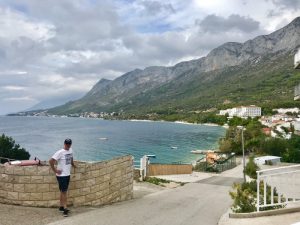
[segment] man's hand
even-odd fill
[[[62,173],[62,172],[63,171],[59,170],[56,169],[55,173],[59,175]]]

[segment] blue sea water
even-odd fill
[[[5,135],[13,137],[19,145],[31,153],[31,158],[37,157],[43,160],[47,160],[53,155],[55,151],[63,147],[63,142],[65,138],[70,138],[74,141],[72,147],[75,159],[79,160],[96,161],[110,159],[114,157],[129,154],[134,156],[136,161],[145,154],[153,154],[157,156],[152,162],[170,163],[177,162],[190,162],[200,157],[199,155],[191,154],[190,151],[196,149],[212,149],[217,148],[219,138],[225,134],[225,129],[221,127],[215,126],[196,125],[165,122],[127,121],[115,121],[95,119],[77,118],[28,117],[14,117],[0,116],[0,134],[4,133]],[[177,148],[171,148],[172,146]]]

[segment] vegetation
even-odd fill
[[[256,180],[254,180],[254,181],[242,183],[243,184],[234,184],[234,191],[230,191],[230,195],[234,202],[233,203],[232,208],[233,212],[238,213],[247,213],[256,211],[257,186]],[[284,206],[279,205],[281,206],[272,206],[261,208],[259,209],[262,211],[274,209],[283,208]],[[271,189],[268,185],[267,188],[267,204],[271,203]],[[260,193],[262,193],[263,189],[263,183],[261,182],[259,186],[260,186]],[[277,194],[274,190],[275,202],[276,204],[276,200],[278,197],[278,192]]]
[[[0,157],[9,158],[9,159],[26,160],[30,158],[30,154],[23,148],[21,148],[19,144],[16,144],[12,137],[5,136],[3,133],[2,136],[0,138]],[[2,163],[7,162],[7,159],[0,159],[1,164]]]
[[[147,182],[157,185],[159,185],[163,183],[169,183],[171,182],[167,180],[154,177],[148,177],[144,180]]]
[[[260,170],[259,169],[258,165],[254,162],[254,157],[250,157],[249,160],[249,161],[246,166],[245,169],[245,171],[244,171],[246,175],[247,175],[251,178],[253,179],[257,179],[257,175],[256,171]]]

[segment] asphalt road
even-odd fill
[[[228,209],[232,201],[228,193],[231,188],[232,183],[241,181],[241,179],[236,177],[213,176],[213,177],[202,180],[197,183],[190,183],[178,188],[165,190],[148,195],[141,198],[115,204],[77,215],[74,214],[69,217],[50,224],[52,225],[169,225],[216,225],[221,217]]]

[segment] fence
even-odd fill
[[[196,163],[195,170],[197,171],[216,172],[220,173],[233,168],[236,166],[236,156],[233,154],[231,154],[222,160],[218,160],[213,163],[210,163],[206,161],[201,161]]]
[[[287,205],[291,203],[300,202],[300,165],[296,165],[292,166],[282,167],[257,171],[257,212],[262,208],[273,206],[282,206]],[[260,193],[260,188],[262,182],[262,193]]]
[[[148,167],[147,172],[147,176],[167,175],[180,174],[191,174],[192,172],[192,165],[190,164],[149,164]]]

